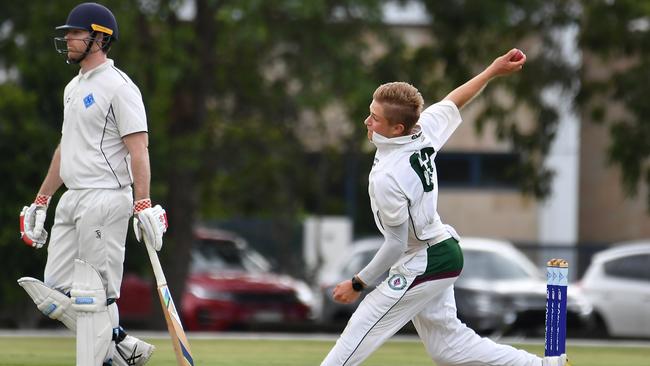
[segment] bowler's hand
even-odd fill
[[[516,57],[517,53],[520,52],[517,48],[513,48],[505,54],[501,56],[496,58],[493,62],[487,69],[490,73],[492,77],[502,76],[511,74],[518,71],[522,69],[526,61],[526,56],[522,53]]]
[[[360,296],[361,292],[355,291],[352,287],[352,280],[347,280],[340,283],[334,288],[333,293],[333,297],[334,301],[344,304],[349,304],[355,302]]]

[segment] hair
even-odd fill
[[[373,94],[373,98],[376,102],[381,103],[384,110],[385,117],[391,125],[401,123],[405,126],[404,134],[408,134],[419,119],[423,107],[424,101],[422,96],[418,90],[410,84],[405,82],[391,82],[380,85]]]

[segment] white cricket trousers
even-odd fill
[[[456,277],[421,283],[407,290],[401,298],[388,297],[376,288],[366,296],[350,319],[345,329],[333,348],[322,363],[323,366],[346,366],[359,365],[387,340],[405,325],[408,321],[412,321],[428,353],[437,366],[483,366],[542,366],[541,358],[527,352],[505,345],[498,344],[487,338],[482,338],[464,324],[457,318],[453,287]]]
[[[133,202],[131,186],[120,189],[98,189],[68,190],[62,195],[56,208],[55,219],[48,248],[48,255],[44,273],[44,283],[50,287],[67,293],[72,285],[74,258],[80,258],[88,262],[96,268],[101,276],[109,298],[119,298],[125,254],[125,243]]]

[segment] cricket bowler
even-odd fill
[[[498,344],[487,338],[482,338],[457,319],[453,285],[463,269],[463,256],[459,243],[460,238],[452,227],[443,223],[437,210],[438,185],[434,158],[462,121],[459,110],[471,100],[494,78],[511,74],[521,70],[526,60],[525,55],[515,48],[496,59],[483,71],[450,93],[445,98],[422,111],[424,100],[416,88],[406,82],[394,82],[381,85],[375,90],[365,123],[368,139],[377,147],[374,163],[369,176],[369,195],[376,226],[386,239],[370,263],[351,279],[338,283],[333,292],[333,300],[343,303],[353,303],[367,286],[388,270],[388,277],[365,297],[353,315],[333,348],[322,362],[323,366],[357,366],[408,322],[412,321],[431,359],[439,366],[463,365],[524,366],[562,366],[567,364],[566,355],[542,358],[511,346]]]

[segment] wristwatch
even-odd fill
[[[363,291],[365,287],[365,285],[355,274],[351,280],[353,290],[359,292]]]

